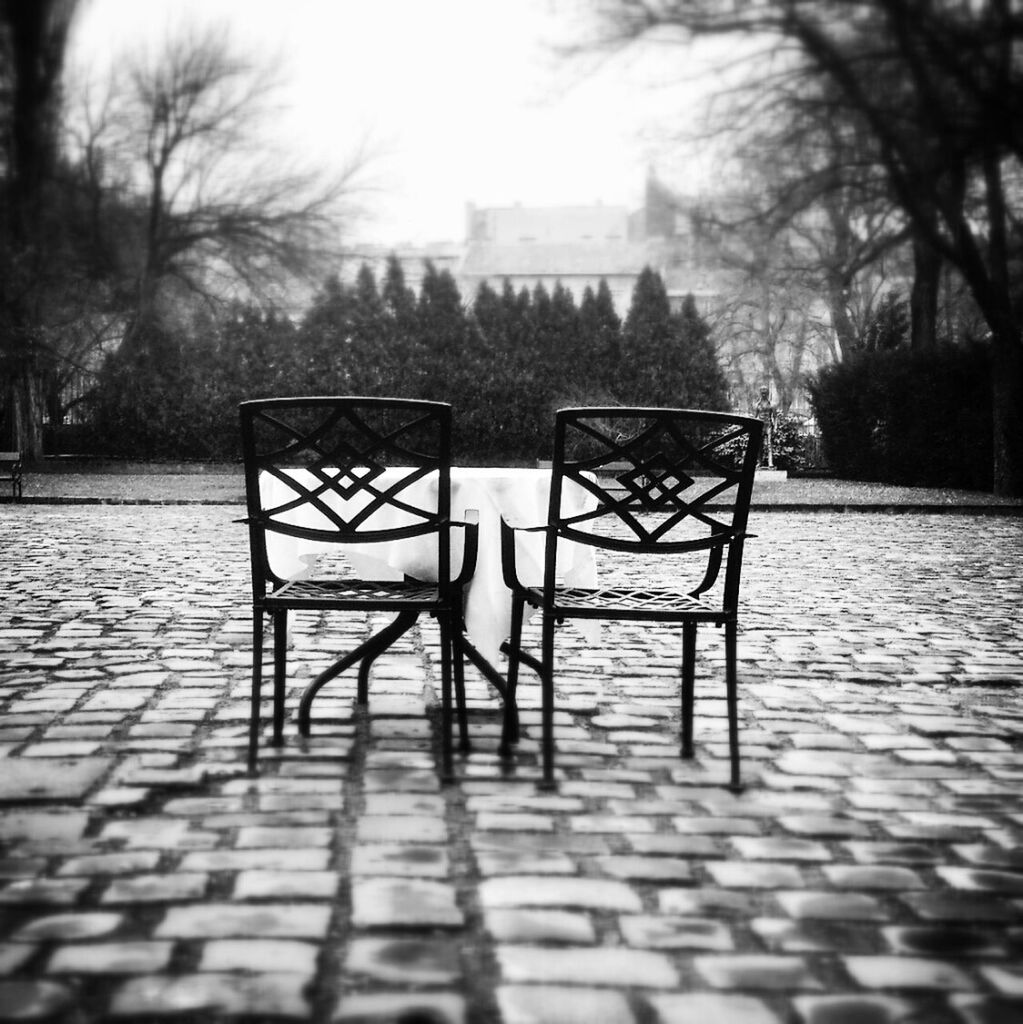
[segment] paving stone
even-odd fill
[[[77,995],[70,986],[48,980],[0,980],[0,1021],[50,1021],[73,1005]]]
[[[145,974],[163,971],[168,967],[173,946],[171,942],[124,941],[122,942],[86,943],[78,945],[66,945],[57,949],[47,963],[46,972],[53,974],[69,973],[78,974]]]
[[[595,858],[595,863],[600,871],[612,877],[624,880],[679,883],[693,880],[692,867],[689,862],[676,858],[657,856],[637,856],[614,855]]]
[[[676,817],[671,821],[677,832],[684,834],[692,834],[734,836],[741,835],[760,835],[760,827],[756,821],[744,818],[724,817]]]
[[[941,858],[941,852],[933,846],[916,843],[898,843],[882,841],[854,841],[842,844],[852,855],[856,861],[866,864],[905,864],[924,865],[937,863]]]
[[[793,999],[793,1004],[799,1015],[800,1024],[898,1024],[915,1020],[923,1020],[923,1008],[913,1001],[895,997],[860,994],[840,994],[823,996],[798,996]]]
[[[803,876],[800,870],[792,865],[780,863],[733,861],[711,861],[704,864],[706,870],[716,885],[729,888],[774,889],[785,887],[791,888],[800,886],[803,882]]]
[[[758,917],[749,922],[750,930],[759,937],[769,952],[794,954],[823,952],[835,949],[839,946],[835,941],[829,941],[810,929],[805,922],[797,921],[787,918],[776,918]]]
[[[461,928],[464,923],[464,914],[457,906],[454,886],[431,880],[369,877],[354,879],[352,883],[352,923],[355,928],[430,928]]]
[[[188,853],[181,859],[180,868],[186,872],[212,872],[253,870],[308,871],[322,871],[328,868],[330,861],[330,851],[325,849],[283,849],[267,848],[246,850],[214,850]]]
[[[335,871],[307,871],[249,870],[238,873],[231,896],[236,900],[257,899],[311,899],[330,900],[336,897],[341,880]]]
[[[707,836],[695,836],[659,833],[651,834],[632,835],[625,837],[629,847],[638,854],[659,854],[673,856],[699,858],[720,856],[721,851],[718,840]]]
[[[100,903],[105,905],[125,903],[138,904],[200,899],[205,894],[209,877],[203,873],[177,873],[140,875],[112,880],[102,893]]]
[[[958,890],[995,892],[1013,895],[1023,895],[1023,872],[1015,872],[953,866],[941,866],[935,869],[939,877],[951,887]]]
[[[465,999],[461,996],[453,993],[439,992],[422,992],[418,993],[390,993],[352,994],[343,996],[331,1019],[334,1024],[396,1024],[403,1021],[410,1023],[421,1020],[425,1024],[466,1024]]]
[[[68,876],[122,875],[137,872],[151,872],[156,868],[160,858],[160,853],[156,851],[135,851],[131,852],[87,855],[70,859],[64,862],[58,870],[58,876]]]
[[[774,897],[788,915],[797,919],[877,921],[887,920],[889,915],[875,898],[859,893],[837,892],[805,890],[798,892],[775,892]]]
[[[902,954],[935,955],[948,957],[1003,956],[1007,953],[1005,942],[995,941],[990,934],[968,927],[938,925],[934,926],[893,926],[882,929],[882,935],[891,952]]]
[[[1023,966],[1017,963],[1009,965],[990,965],[981,967],[980,972],[999,994],[1017,1000],[1023,999]]]
[[[254,975],[212,972],[135,978],[125,982],[115,991],[111,1002],[110,1015],[115,1018],[145,1019],[149,1016],[181,1015],[211,1011],[233,1016],[250,1015],[305,1020],[309,1017],[309,1006],[304,993],[305,980],[301,975],[289,973],[265,973]]]
[[[86,879],[28,878],[14,881],[0,889],[0,905],[21,905],[70,906],[75,904],[90,882]]]
[[[625,997],[619,992],[573,986],[539,985],[502,985],[495,991],[503,1024],[635,1024],[636,1019]]]
[[[79,838],[88,826],[89,818],[87,812],[65,808],[58,810],[13,810],[5,808],[0,815],[0,840],[7,842],[29,839],[39,843],[67,842]],[[14,761],[5,761],[1,778],[6,776]]]
[[[591,918],[582,913],[558,910],[518,909],[501,910],[496,909],[484,911],[484,926],[495,941],[507,943],[558,943],[576,945],[592,945],[598,940]]]
[[[705,918],[684,917],[675,915],[627,915],[619,918],[619,925],[624,939],[629,946],[653,949],[691,949],[727,952],[734,949],[734,940],[730,929],[721,922]]]
[[[496,958],[503,978],[510,983],[569,984],[615,987],[672,988],[679,983],[678,973],[667,956],[649,951],[617,948],[558,948],[506,945],[496,947]]]
[[[646,997],[656,1015],[656,1024],[689,1024],[696,1021],[716,1021],[722,1024],[782,1024],[782,1020],[761,1000],[747,995],[730,995],[715,993],[692,992],[681,994],[651,994]]]
[[[446,824],[443,818],[407,815],[390,817],[361,817],[356,824],[356,840],[361,843],[379,842],[386,843],[446,843],[448,838]]]
[[[440,790],[440,781],[435,771],[427,770],[380,769],[366,772],[363,784],[365,793],[434,793]]]
[[[983,894],[977,895],[949,891],[943,892],[909,893],[900,895],[899,899],[921,918],[928,920],[959,922],[1014,922],[1018,917],[1018,911],[1003,900]]]
[[[1021,1006],[1019,1000],[994,998],[987,996],[960,994],[951,994],[948,1001],[958,1015],[958,1019],[965,1024],[1018,1024]]]
[[[351,940],[345,961],[346,975],[368,977],[377,982],[397,984],[404,986],[420,985],[431,986],[456,984],[461,980],[462,974],[458,945],[432,936],[428,939],[412,938],[380,938],[358,937]]]
[[[746,860],[790,860],[812,862],[824,862],[832,860],[832,855],[824,844],[816,841],[782,837],[767,836],[749,837],[739,836],[730,838],[730,843],[741,857]]]
[[[551,906],[577,907],[599,910],[638,912],[642,909],[640,898],[632,888],[619,881],[570,877],[522,876],[487,878],[478,885],[480,903],[486,909],[506,907]]]
[[[35,955],[37,947],[27,943],[14,943],[0,942],[0,976],[9,975],[17,971],[30,959]]]
[[[577,873],[576,862],[561,850],[540,850],[533,852],[514,849],[509,850],[485,850],[476,852],[476,860],[480,871],[484,876],[503,875],[536,875],[551,874],[568,875]]]
[[[330,920],[330,906],[299,904],[272,904],[244,905],[212,902],[200,905],[169,908],[153,935],[159,938],[207,939],[233,937],[268,938],[297,938],[322,939],[326,935]]]
[[[813,815],[783,815],[778,818],[779,824],[788,831],[801,835],[808,835],[820,838],[846,838],[867,837],[871,831],[861,822],[845,819]]]
[[[748,893],[700,887],[695,889],[663,889],[658,894],[658,908],[662,914],[676,914],[682,916],[703,916],[707,914],[724,914],[747,915],[752,913],[754,904],[752,896]]]
[[[867,989],[916,989],[946,991],[973,991],[977,986],[967,974],[951,963],[932,959],[903,956],[847,956],[842,958],[843,965],[857,983]]]
[[[822,870],[828,882],[840,889],[871,890],[887,890],[900,891],[926,888],[926,883],[918,873],[908,868],[898,866],[848,865],[825,865]]]
[[[28,922],[16,930],[12,937],[18,941],[73,941],[98,938],[116,931],[122,924],[124,919],[121,914],[106,912],[81,912],[45,916]]]
[[[824,986],[812,973],[804,960],[800,957],[763,954],[744,954],[697,956],[693,962],[693,966],[704,981],[716,989],[772,990],[787,991],[820,989]]]
[[[311,978],[316,972],[319,947],[314,943],[294,940],[246,939],[219,939],[207,942],[203,945],[199,971],[222,972],[244,972],[291,973]]]
[[[450,872],[450,858],[446,849],[437,845],[368,844],[356,846],[351,852],[350,871],[352,876],[369,875],[383,875],[436,878],[447,878]]]

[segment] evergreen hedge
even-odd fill
[[[809,383],[811,402],[821,429],[823,452],[830,468],[838,477],[903,485],[992,490],[993,479],[991,369],[988,349],[978,344],[965,347],[945,346],[932,351],[917,352],[906,349],[861,353],[823,369]]]
[[[197,322],[186,336],[161,340],[159,362],[117,353],[107,361],[91,403],[89,453],[145,459],[239,460],[238,403],[244,399],[307,394],[389,395],[451,402],[455,409],[456,451],[462,464],[529,464],[550,455],[554,410],[560,406],[596,404],[667,404],[726,409],[726,383],[717,363],[708,328],[689,299],[680,313],[672,313],[661,278],[649,270],[641,275],[625,325],[617,318],[606,283],[586,292],[579,307],[564,287],[515,291],[507,283],[500,293],[484,285],[471,305],[466,306],[450,273],[427,265],[419,296],[406,287],[399,262],[390,260],[382,289],[366,266],[351,286],[330,279],[298,324],[242,306],[224,317]]]

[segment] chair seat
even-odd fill
[[[641,614],[645,617],[658,617],[662,615],[667,619],[684,617],[720,621],[725,618],[720,607],[711,607],[687,594],[665,589],[620,587],[585,588],[558,586],[554,590],[555,614],[570,615],[575,612],[595,617],[608,618]],[[543,601],[542,590],[527,587],[522,594],[531,605],[541,608]]]
[[[267,605],[279,603],[294,607],[317,607],[321,601],[332,608],[346,607],[355,608],[364,603],[377,607],[418,609],[427,610],[442,603],[437,584],[412,580],[390,581],[334,580],[301,579],[288,581],[266,597]]]

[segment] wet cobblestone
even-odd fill
[[[837,1021],[959,1023],[1023,1020],[1023,580],[1023,519],[1007,516],[802,512],[759,513],[748,552],[740,653],[744,794],[728,793],[722,639],[711,629],[700,634],[695,759],[678,761],[677,636],[669,629],[621,624],[590,645],[570,628],[559,636],[559,792],[537,792],[538,690],[528,673],[521,686],[523,741],[511,767],[498,759],[499,707],[480,676],[468,675],[472,747],[451,787],[439,785],[436,726],[439,634],[426,620],[376,664],[368,714],[354,710],[355,678],[334,681],[317,700],[312,739],[301,742],[290,719],[284,748],[265,748],[255,777],[245,771],[249,650],[247,538],[234,505],[2,505],[7,597],[0,607],[0,1021],[100,1022],[292,1020],[475,1024],[670,1024],[713,1016],[724,1024],[832,1024]],[[294,694],[370,624],[312,615],[295,622],[289,683]]]

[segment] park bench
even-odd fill
[[[12,490],[12,500],[20,500],[22,496],[22,457],[19,451],[0,451],[0,481],[10,481]]]

